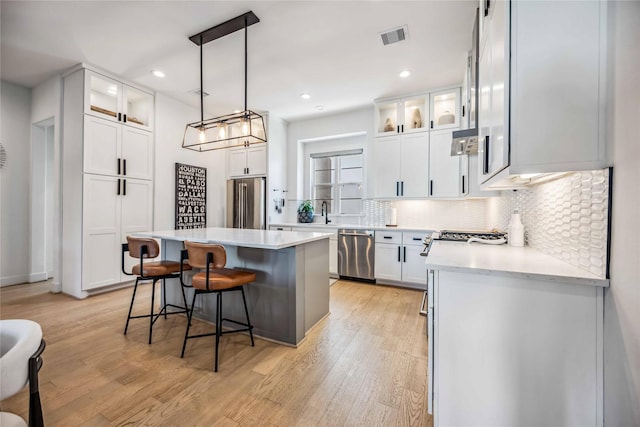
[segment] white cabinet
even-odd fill
[[[487,425],[520,426],[526,425],[539,426],[557,425],[560,418],[565,426],[603,426],[603,390],[603,288],[587,285],[513,276],[486,275],[438,270],[433,273],[433,292],[429,292],[430,320],[429,348],[430,374],[429,394],[433,392],[434,426],[470,426]]]
[[[152,94],[90,70],[85,70],[84,113],[112,121],[147,130],[153,130],[154,97]]]
[[[479,67],[480,89],[479,136],[480,182],[489,187],[512,175],[599,169],[607,166],[605,138],[605,117],[607,45],[606,1],[552,3],[548,2],[523,2],[491,1],[489,15],[483,19]]]
[[[270,226],[270,230],[281,231],[291,231],[292,229],[292,227],[286,226],[272,226],[274,225]]]
[[[375,143],[376,198],[423,198],[428,196],[429,132],[385,138],[376,138]]]
[[[135,232],[148,231],[152,229],[152,185],[150,181],[86,174],[83,181],[83,246],[82,290],[88,290],[129,280],[129,276],[121,275],[121,244],[126,242],[126,236]],[[128,260],[128,272],[134,261]]]
[[[78,297],[86,296],[86,291],[131,280],[121,273],[121,245],[131,233],[151,230],[153,226],[153,176],[154,138],[152,133],[154,97],[151,93],[89,69],[78,67],[63,77],[63,110],[62,131],[64,148],[62,158],[62,204],[64,212],[62,238],[66,250],[62,262],[63,291]],[[128,272],[135,261],[128,256],[125,261]]]
[[[152,180],[153,142],[153,135],[149,132],[121,125],[107,120],[85,115],[84,122],[84,173],[108,175],[118,175],[141,179]]]
[[[405,286],[425,289],[426,285],[427,270],[425,266],[425,258],[420,255],[423,247],[422,240],[425,236],[427,232],[407,232],[385,231],[376,231],[375,236],[375,280],[382,282],[388,281],[393,282],[402,282]]]
[[[315,226],[307,227],[298,227],[276,226],[270,226],[270,230],[291,231],[320,232],[327,233],[332,233],[329,239],[329,273],[331,277],[338,277],[338,252],[337,229],[330,227]]]
[[[460,87],[452,88],[429,93],[430,129],[433,130],[438,130],[454,128],[458,128],[460,125],[461,100]]]
[[[448,199],[461,197],[468,189],[468,164],[466,156],[451,156],[451,149],[452,131],[447,131],[430,132],[429,153],[429,198],[443,198]]]
[[[266,144],[260,144],[255,146],[243,147],[228,149],[227,157],[228,165],[228,174],[230,178],[261,175],[266,175],[267,171],[267,148]]]
[[[429,116],[428,99],[428,94],[420,94],[412,96],[375,101],[375,115],[376,136],[387,136],[397,134],[420,132],[428,131],[427,120]]]

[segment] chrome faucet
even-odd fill
[[[329,224],[331,222],[328,218],[328,205],[326,201],[323,201],[321,205],[321,215],[325,217],[325,224]]]

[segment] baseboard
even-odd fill
[[[29,277],[28,273],[23,275],[18,275],[12,276],[0,277],[0,287],[26,283],[29,281]]]
[[[29,283],[31,283],[43,281],[48,280],[48,276],[46,272],[43,272],[39,273],[34,273],[30,274],[29,279]]]

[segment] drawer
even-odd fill
[[[292,229],[291,227],[283,226],[270,226],[270,230],[287,231],[291,231]]]
[[[423,239],[430,233],[424,232],[402,232],[402,245],[418,245],[423,246]]]
[[[402,232],[384,231],[375,231],[375,243],[385,243],[396,244],[400,245],[402,242]]]

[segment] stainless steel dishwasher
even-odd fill
[[[374,231],[370,230],[346,229],[338,229],[338,273],[340,278],[360,280],[375,283],[374,273],[375,247]]]

